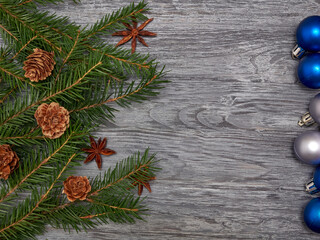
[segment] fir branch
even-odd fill
[[[23,49],[24,49],[34,40],[39,36],[36,35],[30,39],[27,43],[23,45],[20,49],[12,58],[12,60],[16,58],[20,53]]]
[[[52,226],[78,230],[92,228],[98,223],[116,222],[120,223],[133,222],[137,219],[142,219],[141,215],[146,209],[140,204],[142,200],[129,191],[138,184],[149,181],[159,169],[155,165],[156,161],[154,155],[148,156],[148,150],[143,154],[138,153],[118,163],[112,171],[111,167],[103,176],[97,177],[91,181],[92,190],[85,201],[67,202],[66,197],[61,194],[63,179],[72,167],[77,166],[80,159],[76,153],[84,141],[83,136],[89,133],[85,126],[99,123],[102,117],[113,121],[115,108],[109,107],[108,103],[115,102],[122,106],[127,106],[134,102],[139,102],[157,94],[165,81],[159,80],[163,72],[157,72],[155,60],[150,60],[148,55],[132,54],[128,51],[104,44],[96,38],[103,33],[108,33],[123,27],[122,23],[129,23],[134,15],[139,21],[146,17],[141,13],[146,10],[146,4],[142,1],[138,5],[132,4],[112,14],[108,14],[89,29],[82,29],[73,23],[68,24],[68,18],[58,17],[54,14],[40,12],[36,10],[36,2],[41,4],[58,2],[61,0],[12,0],[0,3],[0,14],[2,33],[12,47],[6,51],[0,50],[0,83],[3,90],[0,95],[0,144],[11,144],[20,159],[20,166],[4,184],[0,192],[0,239],[13,239],[32,238],[43,231],[45,222],[52,224]],[[34,112],[38,104],[51,101],[58,102],[69,110],[71,126],[61,138],[54,140],[48,140],[41,135],[41,129],[35,126]],[[57,64],[48,80],[30,85],[29,81],[22,77],[21,66],[31,50],[36,47],[49,51],[55,50]],[[31,195],[15,208],[12,207],[17,194],[26,190],[31,190]],[[136,76],[140,79],[126,83],[131,75]]]
[[[82,111],[87,109],[92,108],[98,107],[104,104],[116,101],[118,101],[129,96],[137,93],[142,90],[142,89],[146,87],[153,81],[157,78],[157,75],[154,75],[150,80],[141,87],[129,93],[124,94],[120,96],[110,99],[106,100],[106,101],[94,104],[78,109],[71,111],[73,112],[77,112]]]
[[[141,1],[138,5],[132,4],[126,7],[111,15],[107,15],[99,22],[92,26],[90,30],[84,30],[84,38],[82,44],[86,45],[90,50],[94,51],[98,51],[108,57],[118,61],[123,62],[127,64],[136,66],[137,68],[148,69],[150,68],[150,65],[145,63],[138,63],[122,58],[124,56],[118,57],[113,54],[120,54],[113,50],[112,53],[104,53],[105,51],[101,46],[97,47],[93,47],[92,45],[86,43],[87,38],[89,38],[94,35],[101,32],[106,30],[111,26],[113,30],[120,29],[117,24],[120,23],[129,21],[133,20],[131,18],[133,15],[137,17],[142,12],[148,10],[144,8],[148,5]],[[65,36],[72,40],[74,38],[68,34],[61,31],[57,28],[50,27],[48,24],[44,27],[49,27],[56,32],[63,36]],[[129,52],[124,54],[128,56],[132,56]],[[141,16],[141,19],[145,20],[145,16]],[[120,24],[122,27],[124,25]]]
[[[0,104],[4,102],[8,97],[18,89],[18,86],[22,86],[18,81],[17,85],[16,83],[9,82],[12,87],[8,93],[4,97],[0,99]],[[16,74],[11,72],[13,70],[9,70],[0,67],[3,72],[16,78],[22,81],[26,82],[33,87],[37,87],[29,81],[26,81],[26,79]],[[37,38],[37,36],[35,36],[31,38],[26,44],[22,46],[20,50],[12,57],[10,62],[16,58],[24,48],[26,48],[33,40]],[[11,81],[6,78],[7,80],[5,81]],[[7,58],[6,61],[9,61]]]
[[[14,92],[17,88],[17,86],[14,87],[7,92],[0,100],[0,104],[1,104]]]
[[[14,219],[11,224],[6,226],[1,229],[0,230],[0,237],[1,235],[8,240],[7,236],[14,235],[15,235],[20,232],[21,234],[24,230],[22,229],[27,226],[30,225],[30,219],[28,222],[28,218],[31,218],[31,222],[34,219],[32,218],[31,217],[33,213],[36,217],[40,217],[38,216],[42,214],[40,213],[34,213],[40,206],[40,204],[46,200],[49,194],[66,169],[70,163],[75,157],[78,154],[74,153],[68,160],[65,165],[56,177],[50,186],[37,202],[33,208],[24,216],[18,220],[19,217]],[[12,231],[8,231],[11,228],[15,229]],[[22,224],[25,223],[25,225]],[[6,233],[7,230],[7,234]]]
[[[143,63],[139,63],[132,61],[126,59],[122,57],[117,57],[111,54],[105,53],[104,53],[100,50],[89,45],[86,46],[93,51],[96,51],[102,54],[103,54],[109,58],[113,59],[120,62],[126,63],[126,64],[135,66],[141,69],[149,69],[151,65]],[[130,56],[130,55],[126,53],[125,55]]]
[[[53,98],[60,94],[61,94],[69,90],[77,85],[91,72],[98,66],[102,64],[102,62],[99,62],[93,66],[78,79],[73,83],[71,85],[64,88],[58,91],[53,93],[46,97],[45,97],[42,99],[29,105],[13,115],[7,118],[6,119],[6,120],[1,123],[0,122],[0,127],[6,124],[10,121],[16,118],[22,114],[36,106]]]
[[[143,182],[150,177],[154,176],[154,172],[160,170],[154,166],[156,162],[155,155],[149,156],[149,149],[147,149],[141,156],[140,152],[139,152],[117,164],[115,168],[111,173],[110,169],[101,180],[101,178],[97,178],[92,182],[93,187],[93,191],[88,195],[88,198],[93,197],[99,196],[99,193],[103,191],[114,187],[118,187],[122,188],[122,191],[126,191],[129,188],[133,188],[132,183],[138,181],[136,180],[140,180]]]
[[[141,12],[146,11],[144,8],[145,8],[147,4],[145,4],[143,0],[136,7],[133,2],[132,4],[125,8],[123,8],[118,11],[117,12],[110,15],[106,15],[100,22],[95,24],[90,28],[92,29],[88,31],[87,39],[97,34],[107,30],[108,28],[109,27],[118,22],[121,22],[133,16],[137,17]]]
[[[24,88],[24,82],[33,87],[37,87],[35,85],[25,78],[20,75],[21,74],[21,70],[17,69],[16,64],[8,61],[11,61],[7,59],[0,59],[0,73],[5,82],[6,82],[13,88],[15,88],[17,86],[20,88]]]
[[[129,222],[134,222],[134,219],[142,219],[141,214],[146,210],[141,204],[142,200],[131,193],[127,191],[127,187],[133,187],[131,180],[139,178],[142,182],[146,175],[152,176],[157,169],[154,165],[156,162],[153,155],[148,156],[148,150],[143,154],[137,153],[119,163],[113,170],[109,169],[107,173],[102,177],[95,178],[91,184],[93,188],[93,196],[84,201],[68,202],[61,205],[60,199],[56,197],[63,190],[59,186],[49,197],[49,193],[53,186],[61,176],[62,172],[66,170],[66,164],[60,172],[51,185],[41,197],[35,199],[34,207],[30,210],[20,212],[13,220],[11,219],[9,224],[2,226],[2,232],[0,229],[0,236],[11,236],[14,232],[18,230],[15,226],[19,225],[19,229],[32,224],[37,227],[40,224],[34,224],[46,219],[52,226],[67,229],[73,228],[80,231],[79,225],[85,229],[96,224],[89,219],[95,219],[99,222],[107,223],[109,220],[120,223]],[[111,185],[123,188],[122,191],[116,193],[111,191]],[[108,187],[97,192],[95,191],[104,185]],[[40,205],[47,197],[48,199],[45,205]],[[35,212],[38,207],[39,210],[36,214]],[[23,203],[29,205],[28,201]],[[9,228],[13,228],[12,232]]]
[[[31,146],[41,144],[42,141],[46,139],[42,134],[40,129],[39,126],[33,127],[29,127],[25,126],[25,127],[21,129],[21,127],[7,126],[9,127],[3,127],[1,128],[0,137],[0,144],[7,144],[20,147],[21,146]]]
[[[107,99],[106,103],[111,102],[118,101],[125,98],[138,93],[149,85],[156,79],[157,79],[158,75],[154,75],[151,79],[142,86],[133,91],[122,95],[108,100]]]
[[[18,6],[20,6],[18,7],[32,3],[36,3],[44,5],[50,3],[51,3],[55,4],[64,2],[64,0],[25,0],[18,4]],[[80,3],[80,0],[73,0],[74,3]]]
[[[15,19],[23,25],[29,29],[41,38],[46,42],[52,47],[59,51],[60,53],[62,50],[62,48],[57,46],[52,42],[28,24],[17,16],[18,15],[13,14],[9,9],[5,8],[3,4],[0,4],[0,9],[1,9],[9,15],[7,16],[10,16]]]
[[[22,189],[26,188],[30,184],[34,185],[36,182],[34,178],[32,178],[36,173],[41,172],[45,175],[49,175],[52,170],[44,166],[53,161],[60,161],[58,157],[62,155],[61,151],[62,152],[67,153],[70,147],[72,150],[72,145],[70,145],[71,140],[74,140],[75,136],[77,138],[82,137],[80,133],[73,132],[66,134],[66,137],[60,141],[60,144],[55,147],[54,151],[50,155],[34,164],[30,164],[28,169],[27,165],[24,166],[24,171],[13,179],[9,181],[10,190],[8,189],[1,189],[0,196],[0,203],[2,202],[18,189]],[[41,183],[42,179],[37,182]],[[53,141],[54,143],[59,141]],[[74,130],[77,128],[75,126]]]
[[[28,0],[24,1],[17,5],[21,6],[28,3],[32,2],[34,0]]]
[[[141,205],[142,201],[139,197],[135,197],[133,194],[128,193],[121,195],[110,195],[108,202],[90,202],[86,201],[69,203],[65,208],[61,208],[57,210],[50,212],[47,217],[47,220],[50,225],[54,227],[62,228],[66,230],[74,229],[77,231],[85,230],[91,228],[99,223],[107,223],[111,221],[118,223],[124,223],[128,222],[133,223],[137,219],[142,219],[141,215],[143,214],[145,210],[146,210],[142,204]]]
[[[13,119],[19,116],[28,110],[31,109],[37,105],[41,103],[41,101],[37,101],[39,102],[36,102],[28,106],[17,113],[10,117],[6,118],[6,120],[1,123],[0,122],[0,127],[4,126],[6,124]]]
[[[134,182],[138,180],[142,182],[146,181],[152,177],[159,168],[155,167],[156,162],[155,155],[148,155],[148,148],[143,154],[137,153],[129,157],[118,163],[114,169],[109,168],[107,172],[103,176],[99,176],[91,181],[92,192],[87,197],[86,201],[67,202],[64,197],[60,203],[59,199],[55,201],[56,206],[49,211],[47,218],[49,223],[54,227],[61,227],[69,230],[72,228],[81,231],[80,226],[84,229],[90,228],[96,224],[90,220],[96,219],[100,223],[108,223],[109,220],[117,223],[133,222],[137,219],[142,219],[141,215],[146,209],[141,205],[142,199],[135,197],[128,189],[135,187]],[[58,188],[55,192],[61,193],[62,189]]]
[[[90,202],[90,203],[103,206],[114,209],[126,211],[131,211],[136,212],[140,210],[136,208],[123,208],[115,206],[113,206],[103,203],[97,202],[89,198],[87,198],[86,201]],[[79,217],[82,218],[88,218],[86,217]]]
[[[103,216],[109,213],[100,213],[98,214],[92,215],[82,216],[79,218],[84,219],[90,219],[95,218],[101,216]]]
[[[5,73],[11,76],[13,76],[13,77],[22,81],[26,81],[25,80],[24,78],[20,76],[15,74],[16,73],[11,72],[8,70],[2,67],[0,67],[0,70]]]
[[[28,136],[32,133],[28,133],[22,136],[18,136],[6,137],[1,140],[6,140],[7,142],[7,140],[11,141],[9,140],[24,139],[45,139],[45,136]]]
[[[43,25],[46,27],[51,29],[57,33],[63,36],[67,37],[71,40],[73,40],[73,38],[68,34],[63,32],[56,28],[52,27],[48,25]]]
[[[132,73],[138,73],[138,70],[148,70],[151,66],[151,62],[147,63],[147,56],[131,55],[129,52],[121,50],[117,50],[113,47],[96,46],[92,46],[86,43],[86,37],[91,34],[95,35],[97,33],[105,30],[109,27],[116,28],[119,24],[119,22],[122,27],[122,22],[131,21],[131,15],[139,15],[141,11],[144,11],[146,4],[143,2],[141,2],[137,5],[132,4],[126,7],[111,15],[106,15],[100,22],[95,24],[90,30],[84,30],[84,38],[81,44],[85,45],[92,51],[97,51],[107,57],[105,61],[110,61],[110,59],[115,62],[115,64],[127,70]],[[43,22],[47,23],[42,26],[52,29],[57,33],[59,33],[59,35],[66,36],[73,41],[73,37],[68,34],[69,33],[64,33],[57,28],[52,26],[48,24],[49,19],[55,17],[43,16]],[[123,66],[119,65],[118,62],[126,64]],[[36,26],[31,29],[35,30]],[[130,70],[130,66],[134,68]],[[141,15],[141,18],[146,18]]]
[[[72,84],[69,86],[57,92],[56,92],[41,100],[40,102],[44,102],[50,99],[55,97],[55,96],[65,92],[66,91],[72,88],[80,83],[88,74],[98,66],[102,64],[101,60],[100,62],[99,62],[93,66],[81,77]]]
[[[145,82],[143,79],[140,84],[134,89],[133,87],[132,89],[132,84],[129,85],[129,87],[124,93],[117,96],[113,98],[110,98],[104,101],[100,102],[87,106],[77,109],[72,110],[71,112],[77,112],[93,108],[99,107],[105,104],[113,102],[117,102],[121,105],[124,106],[128,104],[128,103],[127,99],[124,103],[119,101],[124,101],[124,99],[132,97],[135,95],[139,95],[141,91],[142,93],[142,100],[144,99],[143,95],[148,94],[148,93],[154,96],[155,92],[147,92],[145,91],[148,87],[150,85],[157,79],[162,75],[161,71],[158,75],[155,75],[149,80]],[[155,83],[155,85],[158,85],[162,83],[164,83],[167,81],[160,81]],[[139,102],[139,98],[135,100]],[[120,91],[121,94],[124,91]]]
[[[57,80],[58,79],[63,67],[66,63],[70,57],[76,46],[78,42],[80,33],[80,30],[79,30],[76,38],[74,42],[74,44],[67,56],[64,60],[61,66],[55,79],[55,83]]]
[[[19,39],[12,33],[4,27],[5,26],[0,25],[1,28],[5,31],[17,41],[19,42]]]

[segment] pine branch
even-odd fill
[[[32,7],[36,7],[36,4],[35,3],[43,5],[46,5],[50,3],[56,4],[64,2],[64,0],[23,0],[19,0],[20,4],[19,2],[18,7],[26,5],[28,6],[29,5]],[[79,3],[82,1],[78,0],[73,0],[74,3]]]
[[[21,82],[25,82],[29,85],[33,87],[37,87],[35,85],[21,76],[20,75],[20,70],[16,69],[14,65],[10,62],[16,58],[23,49],[27,47],[30,42],[34,40],[37,36],[35,36],[31,39],[24,45],[21,48],[14,56],[9,59],[8,56],[9,54],[3,50],[2,51],[0,62],[0,65],[3,64],[1,68],[0,66],[0,71],[2,71],[3,78],[6,79],[2,82],[6,82],[10,87],[10,89],[6,90],[5,89],[2,93],[6,93],[6,95],[1,98],[0,98],[0,104],[4,102],[6,99],[10,97],[10,95],[16,94],[16,90],[19,90],[27,87]],[[1,97],[1,93],[0,93],[0,97]],[[12,76],[13,78],[10,77]]]
[[[153,61],[148,60],[150,56],[146,55],[144,56],[140,54],[134,53],[136,54],[130,54],[132,53],[128,50],[120,49],[113,46],[103,45],[101,45],[97,47],[93,47],[89,45],[86,46],[92,51],[96,51],[103,55],[107,57],[105,61],[113,61],[115,65],[120,67],[124,67],[127,72],[133,74],[137,74],[139,71],[144,70],[148,70],[152,68]]]
[[[8,144],[16,146],[30,146],[40,144],[46,138],[42,135],[41,130],[38,126],[25,127],[22,130],[21,127],[7,126],[9,127],[3,127],[1,128],[0,137],[0,144]]]
[[[4,6],[3,4],[0,4],[0,9],[4,12],[2,13],[6,13],[6,16],[4,17],[10,17],[19,22],[19,23],[33,32],[41,38],[51,46],[60,52],[62,51],[62,48],[57,46],[56,44],[51,41],[40,32],[34,29],[33,25],[32,23],[28,23],[27,20],[22,20],[19,16],[18,18],[18,14],[13,14],[14,10]]]
[[[38,105],[49,100],[54,100],[61,95],[67,93],[72,96],[69,90],[76,87],[97,67],[103,63],[99,62],[98,62],[89,69],[80,77],[75,81],[70,84],[70,80],[65,82],[62,88],[61,89],[59,85],[55,86],[55,87],[49,95],[37,101],[32,101],[31,99],[32,104],[19,104],[22,105],[26,105],[26,106],[19,110],[19,111],[12,115],[10,114],[6,114],[5,118],[6,119],[1,122],[0,123],[0,128],[18,117],[25,113],[29,110],[31,110]],[[24,124],[26,123],[14,121],[14,125],[20,124]],[[25,102],[30,102],[30,98],[27,98]],[[30,94],[34,96],[36,94]],[[17,106],[15,109],[19,109]],[[33,112],[30,114],[33,114],[34,110]],[[4,112],[7,113],[8,111]],[[69,75],[72,76],[72,74]],[[73,93],[76,94],[76,92]]]
[[[49,223],[54,227],[62,228],[66,230],[75,229],[80,232],[81,228],[85,230],[95,226],[94,219],[101,223],[107,223],[110,221],[121,223],[129,222],[132,223],[137,219],[142,219],[141,215],[147,210],[141,204],[143,199],[135,197],[128,189],[132,189],[135,185],[133,183],[138,179],[142,182],[146,181],[152,177],[160,169],[154,166],[156,165],[155,155],[148,156],[148,148],[143,154],[137,153],[126,159],[118,163],[114,169],[109,169],[104,176],[97,177],[91,181],[92,190],[85,201],[81,202],[66,202],[65,198],[61,201],[56,199],[56,207],[50,210],[47,218]],[[63,190],[58,187],[57,194]]]
[[[140,210],[137,208],[127,208],[114,206],[107,204],[99,202],[97,202],[89,198],[85,200],[95,205],[105,206],[105,207],[118,210],[129,211],[136,212]],[[95,215],[91,215],[91,217],[85,216],[79,217],[83,219],[84,218],[92,218],[97,216]]]
[[[34,3],[44,4],[51,3],[59,3],[64,1],[62,0],[22,0],[24,1],[20,1],[22,2],[18,4],[18,6],[22,6],[27,4]]]
[[[15,86],[15,87],[4,90],[2,90],[4,91],[0,93],[1,94],[0,103],[1,104],[17,89],[17,86]]]
[[[142,204],[143,199],[135,196],[130,190],[141,184],[147,186],[149,180],[154,179],[155,173],[159,170],[155,165],[156,161],[154,155],[149,156],[147,151],[143,154],[138,153],[118,163],[114,169],[110,169],[103,175],[91,180],[92,189],[85,201],[68,202],[65,195],[61,195],[62,189],[62,181],[69,175],[73,167],[78,165],[80,158],[77,153],[85,141],[83,137],[90,131],[84,127],[89,125],[98,126],[104,118],[113,121],[115,108],[108,106],[112,101],[123,107],[129,106],[132,102],[139,102],[157,94],[163,83],[168,82],[159,79],[163,76],[163,70],[158,73],[156,62],[147,55],[137,54],[102,43],[97,37],[103,34],[108,34],[123,27],[122,23],[130,23],[134,15],[139,21],[147,18],[142,14],[146,9],[146,4],[142,2],[130,5],[106,16],[90,28],[83,29],[74,23],[69,23],[69,19],[45,12],[38,11],[35,4],[57,3],[61,0],[0,0],[0,28],[10,48],[0,50],[0,144],[10,144],[19,157],[20,166],[4,183],[0,191],[0,239],[12,239],[35,238],[36,234],[42,233],[46,222],[56,227],[61,227],[65,229],[85,230],[110,221],[119,223],[134,222],[142,217],[146,209]],[[34,113],[39,104],[57,102],[70,111],[70,127],[60,139],[50,140],[42,136],[41,130],[36,124]],[[56,65],[50,76],[44,82],[32,83],[23,77],[22,64],[35,47],[48,51],[54,50]],[[27,190],[32,194],[15,207],[18,194]],[[131,76],[138,79],[132,81]]]
[[[55,79],[55,83],[57,80],[58,79],[63,67],[67,62],[73,52],[75,48],[78,43],[80,32],[79,30],[76,38],[74,42],[74,44],[67,56],[64,60],[61,66]]]
[[[68,160],[58,174],[54,179],[52,183],[42,196],[37,200],[35,202],[34,206],[31,210],[27,211],[19,211],[23,205],[17,207],[16,211],[18,214],[10,219],[10,225],[4,224],[1,225],[0,234],[1,238],[8,239],[16,238],[19,234],[26,238],[33,237],[37,233],[39,228],[35,224],[31,224],[31,222],[35,221],[39,222],[39,216],[43,215],[44,218],[42,203],[46,200],[49,195],[51,191],[66,169],[71,162],[76,156],[75,152]],[[39,197],[35,193],[31,198],[35,199]],[[29,201],[25,201],[24,203],[29,205]],[[37,232],[32,232],[29,230],[38,230]],[[20,213],[23,212],[23,214]]]
[[[35,149],[23,162],[23,171],[19,167],[19,172],[12,178],[8,179],[6,183],[7,187],[1,189],[0,194],[0,203],[10,197],[15,191],[19,189],[21,191],[29,188],[37,184],[43,184],[45,180],[46,176],[50,176],[54,168],[48,167],[48,165],[57,164],[63,161],[63,156],[66,156],[70,153],[74,152],[76,148],[75,147],[79,142],[80,138],[87,132],[78,130],[79,126],[76,125],[67,132],[61,139],[50,141],[48,143],[48,156],[41,158],[40,156],[36,157],[39,149]],[[34,159],[34,162],[30,162],[30,159]],[[45,149],[42,149],[42,152],[45,152]]]
[[[60,174],[54,174],[53,180],[50,187],[41,196],[37,196],[37,192],[33,192],[30,200],[25,200],[23,204],[14,209],[12,213],[16,213],[14,218],[10,218],[8,224],[2,224],[0,228],[0,235],[5,239],[9,239],[13,238],[29,227],[28,232],[21,235],[28,238],[25,234],[29,234],[29,237],[41,231],[43,227],[40,223],[40,220],[43,225],[43,218],[55,227],[62,227],[69,230],[72,228],[77,230],[92,228],[95,224],[94,219],[99,223],[107,223],[110,221],[121,223],[129,222],[133,223],[137,219],[142,219],[141,215],[147,210],[141,205],[142,201],[139,197],[137,199],[134,195],[127,191],[127,187],[133,187],[131,180],[139,178],[142,182],[147,175],[152,176],[157,169],[154,165],[156,162],[153,155],[149,157],[147,149],[143,155],[138,153],[119,163],[113,170],[109,169],[107,174],[102,178],[96,178],[91,183],[93,188],[92,197],[88,197],[85,202],[69,202],[61,205],[60,199],[55,196],[61,193],[62,189],[57,187],[53,192],[54,186],[62,176],[75,154],[71,156],[62,169],[57,171]],[[110,187],[122,187],[124,191],[112,192]],[[35,227],[30,229],[30,225]],[[64,197],[63,202],[67,201]],[[25,209],[26,205],[30,208]],[[31,208],[28,206],[35,206]]]
[[[143,182],[147,179],[149,179],[160,169],[155,167],[156,162],[155,155],[149,156],[149,148],[142,154],[139,152],[117,164],[113,171],[109,169],[107,173],[102,177],[104,178],[98,177],[92,182],[92,192],[88,195],[89,199],[91,197],[95,199],[99,196],[100,192],[111,191],[115,188],[118,190],[120,189],[125,192],[129,189],[133,187],[133,183],[139,180]]]
[[[11,32],[4,27],[5,26],[0,25],[0,29],[1,28],[6,32],[18,42],[19,42],[19,39]]]
[[[89,66],[93,66],[82,75],[82,76],[72,83],[66,79],[63,81],[61,81],[64,85],[59,86],[59,85],[51,87],[51,93],[47,96],[37,101],[35,101],[30,105],[22,103],[20,105],[24,106],[19,111],[12,115],[7,113],[11,111],[5,111],[6,115],[1,119],[6,119],[1,122],[0,120],[0,128],[10,122],[11,122],[20,116],[25,113],[29,111],[28,115],[29,114],[33,114],[35,107],[40,104],[49,100],[54,101],[58,98],[62,98],[62,100],[66,101],[66,97],[74,96],[79,97],[79,95],[76,91],[76,88],[87,76],[93,70],[100,65],[102,65],[101,61],[94,65],[90,62]],[[142,91],[148,89],[149,90],[153,90],[154,86],[151,87],[151,83],[157,84],[164,83],[164,81],[158,82],[154,81],[160,76],[156,75],[150,81],[146,82],[144,78],[135,90],[133,90],[133,82],[129,87],[124,93],[122,84],[118,90],[118,96],[112,100],[108,101],[116,101],[122,106],[128,105],[130,100],[137,101],[144,100],[146,95],[155,95],[156,93],[152,91]],[[82,110],[94,107],[98,107],[105,103],[100,103],[96,106],[89,106]],[[24,123],[15,120],[12,124],[14,123],[15,125],[24,124]],[[31,102],[27,98],[25,102]],[[69,74],[63,76],[73,76]],[[74,92],[70,92],[71,88]],[[19,110],[19,107],[14,108]],[[69,95],[65,95],[66,92]],[[34,110],[31,112],[28,110]]]
[[[21,70],[19,70],[17,69],[15,64],[14,63],[10,63],[7,59],[3,59],[1,60],[0,61],[0,74],[1,78],[13,88],[14,88],[17,86],[19,86],[19,88],[24,88],[24,83],[22,82],[26,82],[30,85],[34,87],[36,86],[21,76]]]
[[[72,112],[78,112],[92,108],[96,108],[108,103],[115,102],[116,102],[121,106],[128,106],[130,103],[130,101],[134,101],[139,102],[142,100],[146,100],[147,95],[148,96],[153,96],[157,94],[156,90],[161,88],[160,84],[166,83],[168,81],[158,81],[156,80],[163,76],[161,71],[159,74],[155,75],[148,79],[147,80],[143,78],[140,82],[135,88],[133,87],[135,82],[131,83],[126,90],[123,90],[123,85],[120,85],[120,87],[116,93],[114,98],[109,98],[104,101],[101,101],[88,106],[87,106],[77,109],[72,110]]]
[[[133,3],[128,6],[121,9],[111,14],[108,14],[98,22],[92,26],[89,30],[86,31],[87,38],[91,38],[95,35],[102,33],[109,33],[110,30],[113,31],[121,26],[122,27],[123,27],[122,22],[128,22],[132,20],[131,17],[134,16],[138,19],[142,20],[146,20],[146,17],[144,15],[140,14],[148,9],[146,9],[147,4],[144,1],[140,2],[136,5]]]
[[[95,108],[82,109],[82,111],[75,112],[74,110],[84,108],[93,104],[98,103],[105,100],[109,95],[109,89],[110,83],[106,84],[108,85],[104,87],[103,83],[96,82],[95,84],[92,84],[90,88],[85,92],[84,96],[84,100],[76,103],[69,106],[71,118],[75,120],[79,119],[84,125],[91,125],[95,123],[97,124],[101,123],[105,120],[113,121],[114,117],[114,113],[116,109],[106,105],[101,105]]]
[[[142,56],[137,54],[131,55],[130,51],[120,50],[110,46],[106,46],[103,44],[95,44],[95,46],[90,46],[92,45],[86,43],[86,37],[91,34],[95,34],[102,31],[101,29],[105,30],[111,28],[120,28],[119,25],[123,29],[122,22],[131,21],[131,16],[134,15],[136,16],[137,12],[143,11],[146,5],[143,1],[136,6],[132,4],[120,10],[114,14],[108,15],[98,23],[93,26],[91,30],[84,30],[84,39],[80,42],[92,51],[96,51],[105,56],[107,58],[102,62],[106,63],[111,60],[115,65],[118,69],[124,69],[131,74],[139,74],[139,70],[148,70],[152,67],[153,61],[148,60],[148,56]],[[41,25],[39,32],[44,30],[41,28],[46,28],[50,27],[52,29],[61,36],[66,36],[73,41],[74,38],[68,34],[64,34],[60,29],[51,26],[57,24],[54,16],[44,15],[41,20],[40,27]],[[146,18],[141,14],[142,19]],[[36,25],[32,28],[36,28],[39,26]],[[21,37],[25,35],[25,33],[22,33]],[[44,27],[42,22],[45,23]],[[68,19],[64,19],[65,21]],[[70,29],[74,29],[74,27]],[[122,74],[124,71],[122,70]]]
[[[34,88],[38,88],[34,84],[27,79],[23,77],[23,75],[20,68],[19,70],[14,62],[12,62],[13,58],[8,59],[5,55],[0,58],[0,76],[4,83],[8,84],[11,88],[13,92],[18,89],[26,89],[28,85],[33,87]]]
[[[98,46],[91,46],[91,44],[86,44],[86,40],[92,36],[101,33],[108,33],[108,31],[113,31],[118,30],[123,28],[122,22],[128,22],[132,21],[132,17],[133,15],[138,19],[142,20],[146,20],[146,17],[140,13],[147,10],[146,5],[143,1],[136,5],[134,3],[110,15],[108,14],[99,22],[93,25],[90,30],[83,30],[84,41],[82,41],[82,44],[85,44],[90,50],[95,51],[99,51],[102,55],[106,50],[104,45]],[[122,52],[117,52],[114,47],[108,46],[108,53],[104,53],[106,57],[131,65],[138,67],[136,68],[148,69],[150,68],[150,64],[145,63],[146,58],[142,61],[137,63],[131,60],[127,60],[126,57],[130,56],[133,60],[136,55],[131,56],[129,51]],[[73,37],[56,28],[51,27],[51,29],[63,36],[66,36],[73,41]],[[46,27],[50,27],[47,23]],[[123,54],[120,56],[116,55]],[[45,19],[42,21],[45,22]]]
[[[11,58],[14,59],[21,53],[22,49],[23,50],[34,40],[39,36],[36,35],[34,36],[25,44],[18,50],[18,52]]]

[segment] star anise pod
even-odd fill
[[[155,36],[158,34],[144,30],[143,30],[152,20],[153,22],[153,18],[149,19],[142,24],[138,27],[137,26],[137,22],[135,18],[133,18],[133,26],[130,25],[126,23],[122,24],[128,29],[124,31],[119,31],[112,34],[112,36],[124,36],[122,40],[115,46],[117,46],[121,45],[127,42],[131,39],[132,39],[132,44],[131,42],[132,49],[132,53],[134,53],[136,49],[136,45],[137,39],[141,43],[147,47],[149,46],[147,44],[141,36]]]
[[[152,192],[151,187],[149,182],[150,180],[154,180],[157,178],[155,177],[149,177],[148,180],[144,181],[143,181],[136,179],[135,178],[135,182],[131,185],[134,186],[138,185],[138,193],[139,197],[141,195],[143,191],[143,187],[145,187],[150,193]]]
[[[106,148],[107,140],[107,138],[104,138],[102,141],[100,137],[97,143],[92,136],[90,136],[90,140],[91,148],[87,148],[81,149],[84,151],[88,153],[90,153],[89,154],[84,162],[85,163],[92,161],[94,158],[96,162],[99,169],[101,169],[102,163],[102,159],[101,154],[104,155],[109,156],[115,154],[116,152],[110,149]]]

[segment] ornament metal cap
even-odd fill
[[[311,116],[309,112],[306,112],[301,118],[298,122],[298,125],[301,127],[305,126],[309,126],[315,123],[315,121]]]
[[[314,194],[319,192],[320,191],[315,185],[313,177],[306,185],[306,192],[308,192],[310,194]]]
[[[292,58],[295,59],[301,59],[305,52],[305,50],[297,44],[296,44],[294,48],[292,50]]]

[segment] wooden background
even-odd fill
[[[306,130],[297,126],[297,120],[307,109],[308,101],[318,92],[304,87],[298,82],[295,74],[298,62],[291,59],[290,52],[295,43],[295,29],[301,20],[310,15],[319,14],[320,0],[148,0],[151,10],[148,15],[156,19],[146,29],[158,33],[158,38],[145,38],[150,48],[138,45],[138,52],[148,52],[171,70],[167,77],[172,82],[155,98],[142,104],[134,104],[132,108],[118,113],[115,124],[109,124],[101,128],[97,135],[109,137],[108,146],[119,153],[114,156],[104,158],[103,169],[114,166],[117,161],[138,150],[142,151],[149,146],[162,159],[161,164],[163,170],[152,184],[153,194],[143,193],[148,196],[147,203],[151,210],[146,223],[140,222],[135,225],[105,225],[86,233],[75,234],[48,228],[48,233],[39,239],[79,240],[92,239],[281,239],[319,239],[320,235],[314,234],[304,226],[302,215],[304,207],[312,197],[304,192],[304,184],[311,178],[314,168],[295,160],[292,148],[294,137]],[[107,13],[129,4],[131,0],[84,0],[77,6],[70,2],[50,7],[52,11],[69,16],[79,24],[92,24]],[[79,169],[79,174],[94,176],[99,173],[94,162]],[[107,40],[116,44],[121,38],[111,37]]]

